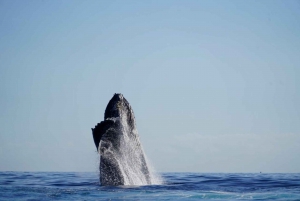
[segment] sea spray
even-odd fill
[[[100,142],[100,147],[110,147],[101,151],[100,152],[101,157],[105,157],[107,160],[116,161],[117,165],[120,169],[120,171],[124,179],[124,185],[142,185],[161,184],[162,180],[158,175],[154,173],[153,168],[149,163],[144,152],[138,137],[138,133],[137,128],[131,131],[127,124],[127,116],[121,113],[121,117],[113,119],[114,122],[121,121],[120,131],[114,130],[117,132],[123,134],[119,138],[119,149],[114,149],[112,143],[104,138]]]

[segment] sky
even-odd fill
[[[300,1],[253,1],[188,1],[76,1],[0,0],[0,171],[75,171],[98,172],[99,158],[93,141],[91,129],[103,119],[106,105],[115,93],[122,93],[131,105],[134,111],[141,142],[148,159],[158,172],[270,172],[300,173]]]

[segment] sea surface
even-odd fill
[[[100,186],[98,173],[56,172],[0,172],[0,200],[300,200],[300,174],[233,174],[187,173],[162,173],[161,175],[164,181],[163,185],[135,186]]]

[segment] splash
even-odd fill
[[[119,167],[119,170],[124,180],[124,185],[142,185],[161,184],[162,182],[159,175],[155,174],[152,167],[147,159],[138,137],[138,133],[139,132],[135,129],[131,131],[127,123],[126,115],[121,115],[121,118],[111,118],[115,122],[121,121],[120,128],[118,128],[122,130],[115,130],[113,131],[119,133],[123,134],[119,137],[120,142],[119,150],[114,148],[113,144],[111,142],[110,138],[106,139],[104,135],[103,139],[100,142],[99,149],[101,157],[102,157],[106,160],[114,161],[115,165]],[[107,178],[111,179],[113,178],[108,178],[112,175],[105,175],[101,174]],[[137,137],[132,137],[136,135]]]

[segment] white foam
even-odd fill
[[[119,166],[121,173],[124,179],[124,185],[158,185],[163,183],[161,178],[158,174],[154,173],[154,169],[147,159],[142,147],[142,146],[138,137],[138,131],[135,129],[131,131],[131,128],[128,127],[127,120],[127,114],[120,114],[121,118],[111,118],[111,120],[117,121],[121,121],[121,126],[122,124],[121,131],[122,135],[120,137],[120,144],[119,151],[114,150],[111,142],[104,142],[100,141],[100,147],[102,147],[101,144],[102,143],[106,144],[105,149],[100,151],[102,157],[107,157],[115,159],[114,161],[117,161],[117,165]]]

